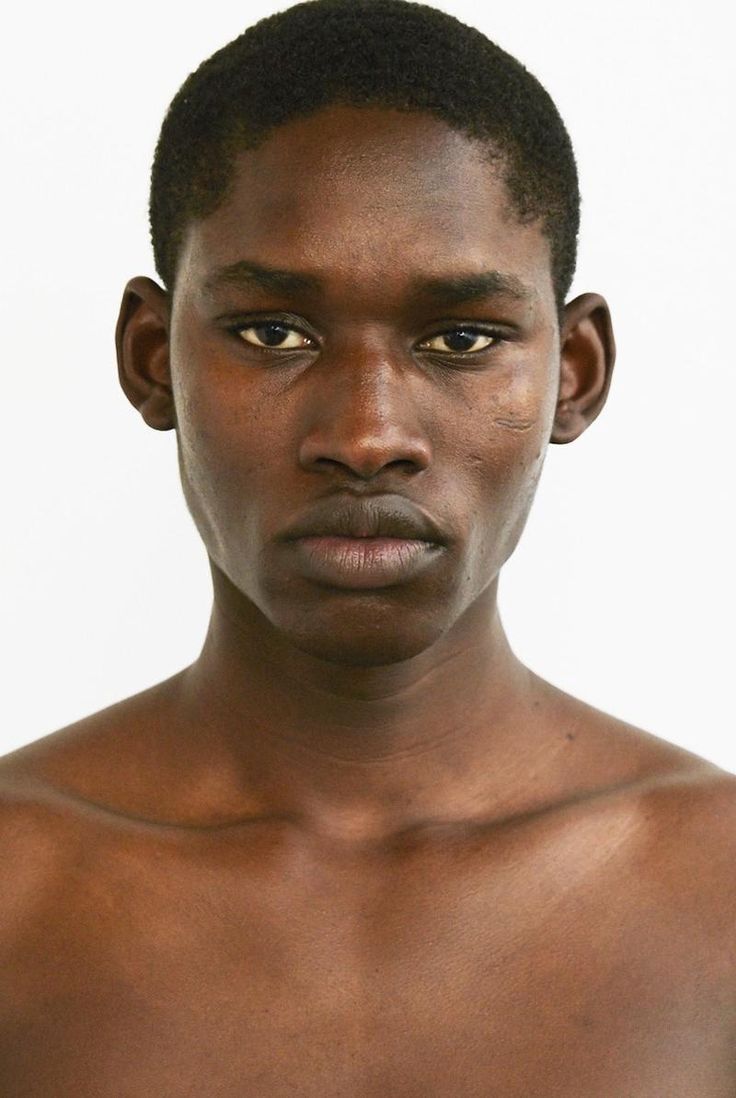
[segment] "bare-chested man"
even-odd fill
[[[259,23],[190,76],[168,113],[156,153],[151,192],[152,236],[161,285],[136,277],[126,287],[117,334],[121,386],[151,428],[175,431],[185,497],[211,560],[215,604],[200,658],[176,676],[3,759],[0,1058],[1,1098],[549,1098],[732,1098],[736,1093],[736,778],[692,755],[585,705],[536,677],[510,651],[496,607],[498,574],[520,538],[549,443],[571,443],[596,418],[606,398],[615,354],[607,306],[597,293],[566,301],[574,265],[579,193],[566,129],[544,90],[516,61],[448,15],[400,0],[316,0]]]

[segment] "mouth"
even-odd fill
[[[281,539],[294,553],[299,569],[307,578],[321,585],[355,590],[385,587],[405,582],[419,574],[443,553],[448,543],[447,536],[436,521],[420,507],[403,496],[383,494],[357,498],[353,496],[326,497],[318,501],[282,534]]]
[[[336,535],[310,535],[293,540],[292,544],[304,573],[315,582],[334,587],[359,590],[392,586],[412,578],[427,567],[444,549],[443,545],[418,539],[380,536],[376,537],[355,537]]]
[[[404,497],[395,494],[358,498],[345,496],[321,499],[282,534],[282,541],[307,538],[384,539],[425,542],[435,545],[445,545],[448,539],[435,520],[416,504]]]

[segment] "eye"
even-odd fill
[[[254,324],[247,326],[238,326],[237,333],[243,341],[253,346],[263,349],[288,350],[310,348],[314,346],[314,341],[308,336],[296,328],[286,323],[274,320]]]
[[[444,353],[457,354],[472,353],[485,350],[499,342],[501,337],[496,333],[469,327],[459,327],[438,334],[424,341],[419,345],[420,349]]]

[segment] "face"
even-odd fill
[[[385,664],[415,656],[449,635],[471,608],[491,604],[495,578],[519,539],[533,498],[561,400],[561,338],[551,276],[549,245],[538,223],[521,225],[485,149],[432,117],[377,108],[332,107],[279,128],[259,149],[240,154],[231,191],[216,213],[190,226],[181,252],[173,301],[152,306],[165,316],[167,373],[185,497],[216,571],[242,606],[253,604],[276,630],[299,649],[330,660],[361,665]],[[361,541],[325,537],[325,531],[361,535]]]

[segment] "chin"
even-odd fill
[[[409,612],[397,613],[395,608],[370,606],[368,599],[365,606],[343,607],[339,614],[311,614],[307,623],[303,619],[298,622],[271,618],[272,624],[285,641],[297,649],[317,659],[349,667],[374,667],[390,665],[412,659],[432,647],[446,631],[447,624],[435,620],[412,621]]]

